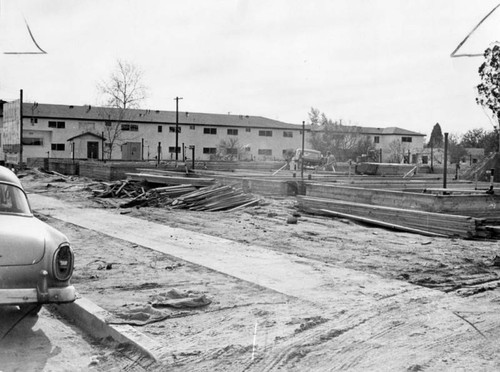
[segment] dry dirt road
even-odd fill
[[[270,199],[261,205],[233,213],[217,212],[212,213],[150,208],[122,210],[113,202],[98,202],[90,197],[91,181],[79,179],[60,179],[32,174],[21,179],[26,188],[37,195],[55,197],[68,203],[65,210],[45,207],[41,217],[67,234],[72,242],[77,256],[74,283],[80,293],[111,312],[115,322],[127,322],[165,345],[165,363],[174,371],[228,370],[276,370],[299,371],[309,370],[412,371],[437,370],[495,371],[500,369],[498,312],[500,305],[498,268],[495,260],[498,250],[498,242],[432,238],[368,227],[341,220],[302,215],[296,224],[286,224],[287,217],[297,213],[293,199]],[[151,238],[159,247],[147,247]],[[163,235],[155,236],[155,230],[164,231]],[[174,300],[171,295],[188,296]]]

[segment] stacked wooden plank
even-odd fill
[[[157,184],[170,185],[189,184],[193,186],[199,187],[203,187],[215,184],[214,178],[186,177],[181,175],[177,176],[162,174],[154,174],[154,171],[149,173],[126,173],[127,178],[131,180],[152,183]]]
[[[101,198],[114,198],[129,199],[128,201],[120,205],[120,207],[143,206],[161,206],[171,203],[176,197],[197,190],[193,185],[178,185],[152,188],[145,183],[126,180],[124,181],[118,181],[111,183],[101,182],[99,188],[93,190],[93,196]]]
[[[128,180],[111,183],[107,183],[101,182],[99,189],[93,190],[94,197],[104,198],[122,198],[127,200],[118,206],[124,208],[135,207],[169,207],[203,211],[235,210],[258,204],[261,199],[253,197],[251,194],[244,193],[242,189],[229,185],[224,186],[218,185],[213,185],[202,188],[198,188],[189,184],[185,184],[151,188],[150,184]]]
[[[254,197],[250,194],[244,193],[241,188],[236,188],[230,185],[222,186],[215,186],[205,187],[191,193],[186,194],[178,198],[172,202],[172,207],[201,211],[207,211],[236,210],[249,206],[258,204],[260,199]]]
[[[127,208],[135,206],[139,206],[143,207],[147,206],[152,207],[162,207],[170,205],[175,199],[175,197],[192,192],[197,189],[191,185],[175,185],[177,186],[172,186],[153,188],[140,194],[134,198],[120,205],[123,208]]]
[[[440,213],[436,213],[366,204],[321,198],[302,196],[297,196],[299,208],[306,212],[310,213],[350,218],[364,222],[404,231],[410,231],[422,234],[440,236],[468,238],[487,238],[491,237],[491,232],[485,228],[483,219],[466,216],[453,215]]]

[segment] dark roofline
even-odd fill
[[[97,134],[90,132],[86,132],[72,137],[67,140],[67,141],[71,141],[77,138],[82,137],[88,135],[93,136],[105,141],[106,139],[106,138]]]
[[[131,109],[127,110],[127,117],[123,118],[119,108],[93,107],[89,105],[80,106],[70,105],[63,105],[36,103],[23,103],[23,117],[30,118],[35,118],[66,120],[97,121],[105,121],[110,120],[116,122],[148,124],[165,125],[174,125],[176,120],[174,111],[149,110],[145,109]],[[190,112],[179,112],[179,125],[216,126],[234,128],[243,128],[247,127],[254,128],[286,130],[293,130],[300,131],[302,127],[295,124],[286,123],[271,119],[259,116],[215,114]],[[109,119],[104,116],[107,115]]]

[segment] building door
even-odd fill
[[[128,143],[124,143],[121,147],[122,153],[122,160],[141,160],[142,155],[141,148],[141,142],[126,142]]]
[[[87,142],[87,158],[90,159],[98,159],[99,142],[98,142],[91,141]]]

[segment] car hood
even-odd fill
[[[51,233],[46,224],[34,217],[5,215],[0,215],[0,266],[25,265],[35,264],[43,258],[46,247],[47,236]]]

